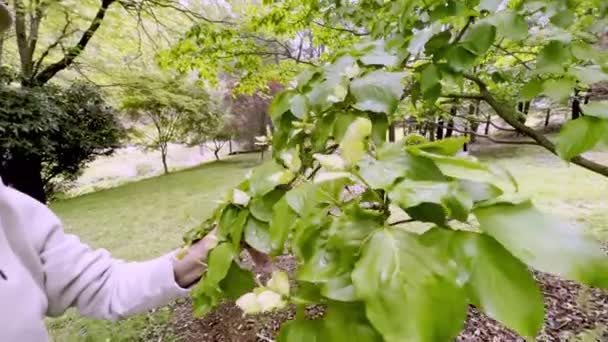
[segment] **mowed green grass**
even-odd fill
[[[54,203],[50,206],[63,221],[66,231],[77,235],[86,243],[96,248],[108,249],[115,257],[130,260],[143,260],[162,255],[180,247],[182,236],[186,230],[196,225],[209,216],[226,191],[241,181],[249,169],[259,163],[259,153],[229,158],[190,169],[117,187]],[[61,318],[48,320],[51,334],[56,342],[73,341],[93,341],[97,342],[146,340],[152,335],[157,340],[169,340],[170,336],[162,328],[170,316],[169,310],[165,309],[155,314],[141,316],[121,322],[104,322],[80,318],[77,314],[71,312]]]
[[[56,203],[51,206],[65,223],[67,231],[78,235],[84,241],[96,247],[109,249],[114,256],[134,260],[141,260],[157,256],[179,246],[183,232],[209,215],[225,191],[242,180],[247,171],[259,162],[259,154],[238,157],[161,177],[146,180]],[[564,162],[539,148],[528,146],[483,146],[474,154],[484,161],[498,164],[509,170],[520,183],[520,191],[532,197],[541,208],[570,220],[578,221],[585,225],[590,233],[602,240],[608,241],[608,179]],[[95,321],[81,318],[72,312],[62,318],[51,320],[49,326],[56,341],[126,341],[149,340],[152,335],[154,340],[171,341],[171,332],[166,328],[171,316],[171,310],[166,308],[152,314],[144,315],[117,323]],[[594,159],[608,164],[608,153],[593,153]]]

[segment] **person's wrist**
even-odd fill
[[[199,280],[205,271],[205,262],[209,252],[217,243],[217,239],[213,232],[205,238],[189,247],[185,255],[181,258],[174,258],[173,263],[174,275],[176,283],[183,288],[189,288]]]

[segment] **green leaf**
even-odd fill
[[[352,81],[350,87],[351,92],[357,102],[352,106],[358,110],[389,114],[391,114],[395,111],[403,93],[404,88],[402,80],[406,73],[398,72],[390,72],[378,70],[369,73],[359,78]]]
[[[299,119],[302,119],[308,114],[309,110],[308,98],[306,96],[299,94],[295,94],[297,95],[292,96],[290,100],[290,109],[293,115]]]
[[[245,237],[245,241],[248,245],[252,247],[258,251],[269,255],[272,251],[272,242],[270,236],[269,229],[269,225],[266,223],[258,220],[251,216],[250,216],[246,223],[244,231]]]
[[[355,294],[354,286],[353,286],[350,274],[344,274],[342,276],[330,279],[321,285],[321,294],[326,297],[332,300],[346,302],[352,302],[358,299]]]
[[[281,200],[276,203],[273,208],[272,218],[270,222],[269,231],[273,254],[278,254],[282,252],[286,241],[297,217],[295,212],[290,208],[285,195]]]
[[[364,300],[367,318],[387,342],[414,341],[448,341],[456,337],[462,328],[467,309],[463,290],[456,285],[455,277],[457,272],[450,266],[445,252],[422,245],[414,235],[400,230],[391,230],[385,229],[375,233],[363,249],[363,255],[357,264],[352,276],[357,296]]]
[[[262,196],[274,190],[276,186],[289,183],[294,177],[293,173],[274,161],[269,161],[260,166],[254,168],[250,180],[250,190],[254,196]]]
[[[604,119],[608,119],[608,101],[599,101],[595,102],[592,102],[582,106],[583,113],[586,115],[594,116],[595,117]]]
[[[373,48],[368,48],[366,52],[360,57],[361,62],[366,65],[378,65],[391,67],[395,67],[399,64],[399,59],[396,54],[387,52],[386,47],[384,41],[377,41],[371,44]]]
[[[448,65],[454,70],[458,72],[466,71],[472,68],[475,64],[477,56],[461,45],[458,45],[451,48],[448,52],[446,57],[448,61]]]
[[[608,74],[603,71],[599,66],[574,66],[569,69],[569,73],[574,76],[584,85],[591,86],[597,83],[608,81]]]
[[[257,197],[252,200],[249,207],[252,216],[261,221],[266,222],[270,222],[272,218],[273,212],[273,207],[283,196],[285,192],[277,189],[261,197]]]
[[[480,22],[480,23],[472,25],[467,31],[465,35],[462,40],[462,46],[474,54],[478,56],[483,56],[486,52],[492,45],[496,37],[496,27],[486,22]]]
[[[538,57],[536,67],[536,72],[540,74],[552,73],[555,74],[562,74],[565,70],[564,66],[570,63],[572,56],[568,45],[558,41],[552,41],[543,47]]]
[[[413,218],[438,224],[443,224],[447,217],[452,217],[461,221],[466,221],[473,204],[472,198],[454,183],[421,181],[414,181],[407,179],[396,185],[389,194],[390,198],[407,212],[418,217]],[[410,208],[415,208],[417,209],[407,210]],[[428,204],[421,207],[422,204]]]
[[[543,90],[543,81],[538,79],[533,79],[525,83],[521,90],[521,95],[524,99],[529,100],[531,100],[538,96]]]
[[[234,246],[239,246],[242,238],[244,228],[249,212],[247,209],[241,209],[233,205],[229,205],[223,210],[219,220],[218,237],[223,238],[230,238]]]
[[[440,31],[441,26],[439,22],[434,22],[432,25],[421,30],[415,32],[408,46],[407,51],[413,55],[416,55],[421,52],[426,44],[434,35]]]
[[[410,151],[424,151],[430,153],[438,154],[448,156],[454,156],[459,152],[463,150],[464,144],[468,142],[468,137],[454,137],[416,145],[409,146],[406,148]]]
[[[383,114],[374,114],[369,116],[372,123],[372,132],[371,134],[372,140],[376,146],[382,146],[386,142],[388,130],[390,125],[387,115]]]
[[[480,208],[474,211],[480,223],[481,230],[492,236],[516,257],[535,269],[559,275],[565,278],[581,282],[594,287],[608,288],[608,260],[599,243],[593,239],[584,235],[580,227],[573,226],[558,218],[541,213],[528,202],[524,202],[516,205],[502,204]]]
[[[423,68],[420,74],[420,80],[421,90],[423,94],[428,92],[438,85],[441,87],[440,80],[441,82],[441,73],[438,67],[434,64],[426,64]],[[441,88],[438,90],[441,91]]]
[[[340,141],[343,140],[345,134],[349,127],[358,117],[357,115],[350,113],[340,113],[337,117],[334,123],[333,130],[333,136],[336,141]]]
[[[354,165],[363,157],[367,150],[367,145],[366,140],[370,135],[372,131],[372,125],[370,120],[366,118],[360,117],[350,124],[340,144],[341,154],[348,165]]]
[[[597,54],[591,45],[583,41],[572,42],[571,48],[573,56],[579,60],[586,62],[594,60],[596,58]]]
[[[503,1],[501,0],[481,0],[479,7],[480,10],[486,10],[490,12],[496,12]]]
[[[514,41],[519,41],[525,39],[528,35],[528,25],[524,17],[520,15],[512,9],[506,9],[489,16],[486,20],[494,25],[497,29],[497,34]]]
[[[561,129],[556,145],[556,151],[561,158],[568,161],[577,156],[593,148],[600,140],[604,131],[601,119],[589,116],[585,116],[577,119],[568,121]]]
[[[425,46],[425,53],[432,54],[436,54],[443,50],[449,46],[449,42],[451,39],[451,34],[449,30],[447,30],[437,34],[430,39]]]
[[[328,308],[324,318],[324,341],[341,342],[381,342],[382,338],[370,324],[365,315],[365,308],[361,303],[352,304],[332,303]]]
[[[285,112],[289,110],[291,106],[290,101],[293,96],[294,95],[292,91],[283,91],[274,97],[272,102],[269,107],[268,112],[270,115],[272,120],[276,122]]]
[[[385,144],[382,148],[377,151],[377,158],[368,157],[362,160],[359,164],[359,173],[367,183],[375,189],[382,189],[389,190],[398,178],[407,178],[417,180],[445,180],[439,169],[431,162],[427,159],[414,156],[406,152],[401,144],[391,143],[393,144]]]
[[[236,262],[232,262],[225,278],[219,282],[219,286],[226,298],[234,300],[237,299],[246,293],[251,292],[256,286],[254,279],[254,275],[249,271],[241,268]]]
[[[222,280],[226,278],[234,258],[236,254],[233,246],[227,243],[222,243],[215,248],[210,252],[207,264],[207,270],[202,279],[192,292],[194,313],[199,317],[207,313],[225,297],[221,290],[219,285]]]
[[[577,83],[573,80],[568,78],[562,78],[560,79],[552,79],[546,80],[543,84],[543,94],[547,95],[556,101],[561,102],[569,98],[572,94]]]
[[[277,342],[326,342],[323,338],[323,321],[319,320],[307,320],[300,319],[292,321],[283,324],[277,338]]]
[[[566,28],[570,26],[574,21],[575,20],[575,16],[572,10],[568,9],[567,9],[560,11],[553,15],[550,20],[551,23],[559,27]]]
[[[428,243],[437,244],[446,243],[445,248],[450,250],[455,260],[462,269],[461,278],[467,280],[465,284],[470,300],[489,316],[501,322],[524,337],[533,338],[537,335],[542,326],[544,317],[544,308],[542,295],[535,281],[526,265],[509,253],[503,246],[487,235],[477,233],[434,228],[428,231],[420,238]]]

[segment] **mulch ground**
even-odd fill
[[[608,341],[608,291],[588,288],[547,274],[535,273],[536,278],[541,286],[545,300],[545,323],[542,331],[536,340],[546,342],[569,341],[579,333],[593,329],[601,331],[589,340]],[[199,319],[193,318],[189,300],[177,305],[172,330],[176,333],[179,340],[185,342],[266,342],[273,341],[282,323],[295,317],[294,309],[253,317],[243,317],[242,312],[232,303],[228,302],[221,305],[208,315]],[[456,341],[492,342],[515,341],[526,341],[471,306],[465,328]],[[294,263],[288,258],[279,259],[278,267],[290,271]],[[322,316],[322,307],[311,307],[307,313],[311,317]]]

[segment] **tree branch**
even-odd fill
[[[493,45],[500,50],[504,52],[508,55],[514,58],[523,66],[528,70],[532,70],[532,68],[528,66],[526,61],[524,61],[516,55],[516,54],[509,51],[502,47],[498,44]]]
[[[540,145],[534,141],[510,140],[502,140],[496,139],[488,135],[481,134],[471,131],[467,129],[463,130],[456,127],[450,127],[442,125],[436,123],[435,126],[436,127],[447,129],[451,129],[456,132],[473,135],[480,138],[486,139],[492,142],[497,144],[516,145]]]
[[[536,131],[518,120],[517,116],[514,112],[514,109],[506,104],[499,101],[489,92],[485,83],[479,77],[469,74],[464,74],[464,77],[478,85],[486,103],[487,103],[493,108],[497,115],[514,128],[528,136],[537,142],[541,146],[557,156],[555,145],[543,134]],[[569,160],[573,163],[591,171],[602,175],[608,177],[608,166],[597,163],[581,156],[577,156]]]
[[[466,99],[479,100],[483,100],[483,96],[480,94],[443,94],[440,96],[445,98],[460,99]]]
[[[315,21],[312,21],[312,23],[318,26],[341,32],[344,32],[349,33],[355,36],[367,36],[371,34],[368,32],[360,32],[353,30],[339,27],[335,27],[327,25],[323,23]]]
[[[36,75],[32,83],[35,85],[41,85],[47,82],[59,72],[70,66],[86,47],[95,33],[101,25],[108,9],[116,0],[103,0],[98,10],[88,29],[83,34],[77,44],[69,49],[62,59],[48,66],[40,73]]]

